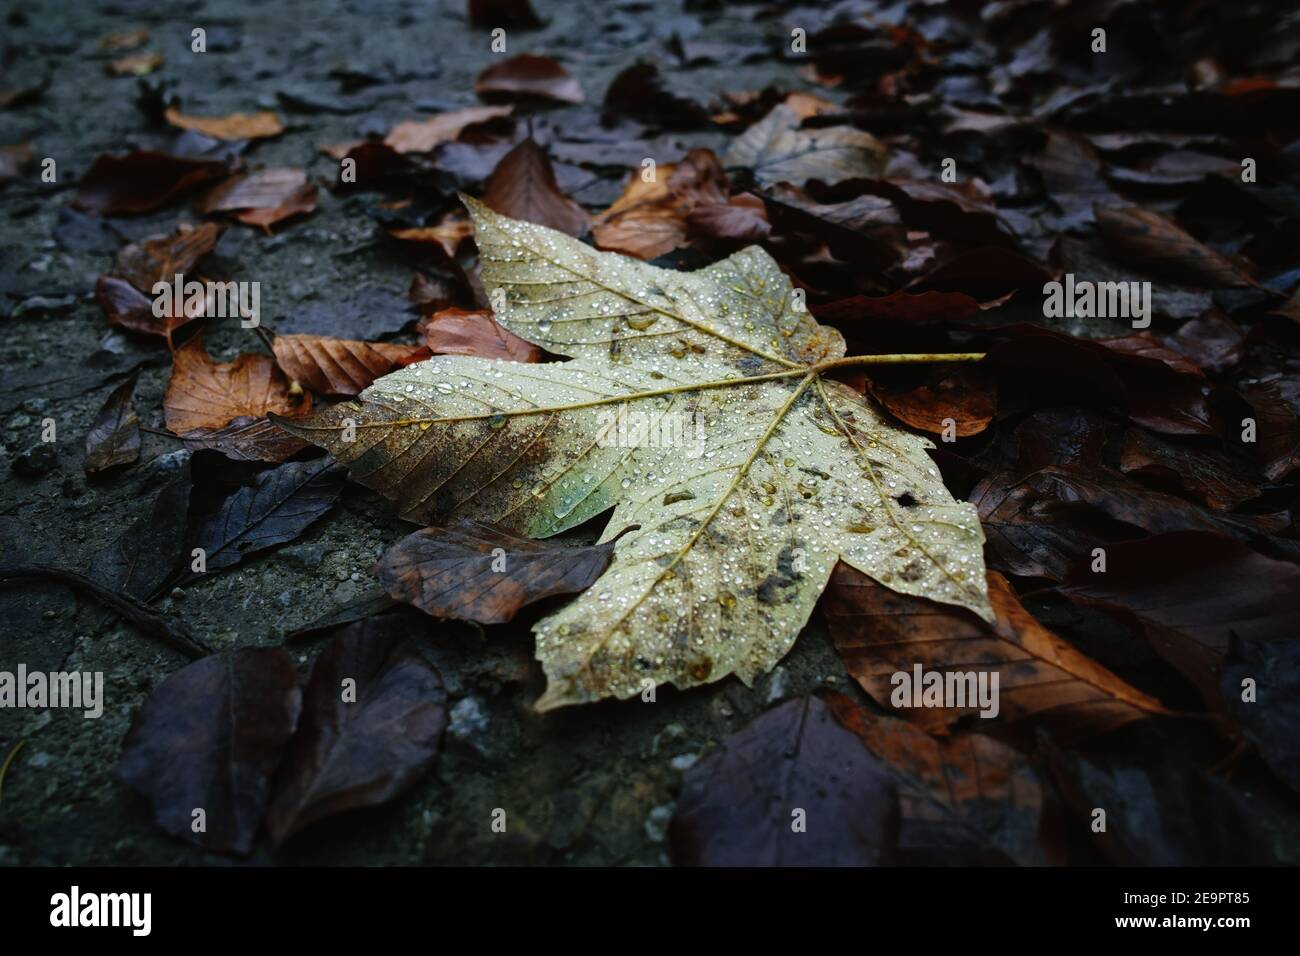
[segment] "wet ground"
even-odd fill
[[[333,180],[336,166],[317,149],[425,113],[476,104],[471,81],[490,62],[489,35],[466,24],[463,3],[374,2],[180,3],[163,16],[154,2],[5,3],[7,76],[49,81],[41,98],[0,113],[0,143],[31,139],[36,157],[56,160],[57,182],[43,185],[32,174],[0,190],[0,278],[10,311],[0,341],[0,439],[11,464],[40,442],[44,420],[55,420],[57,462],[35,477],[7,469],[0,491],[0,562],[36,562],[80,569],[144,510],[186,456],[173,440],[146,433],[140,464],[101,480],[87,480],[82,467],[86,429],[116,381],[79,366],[91,354],[106,349],[110,368],[144,361],[135,401],[145,427],[162,429],[161,400],[170,367],[165,348],[109,330],[92,289],[122,243],[196,220],[184,201],[145,216],[107,220],[111,231],[56,230],[79,177],[99,154],[123,150],[151,132],[133,78],[109,78],[97,37],[137,26],[150,27],[149,48],[168,58],[158,74],[190,112],[214,115],[273,108],[289,129],[244,154],[250,165],[302,165],[322,183]],[[738,729],[774,699],[849,682],[822,629],[811,626],[783,665],[750,690],[733,679],[686,695],[664,690],[654,705],[602,703],[538,717],[529,710],[542,685],[526,624],[494,637],[412,615],[451,692],[451,723],[437,767],[400,801],[319,825],[274,854],[263,847],[251,859],[260,863],[560,862],[653,864],[667,862],[663,833],[683,770],[714,742]],[[152,824],[146,803],[114,777],[117,757],[132,714],[155,686],[186,663],[183,656],[143,637],[64,588],[41,584],[0,592],[4,667],[105,672],[107,702],[102,719],[88,720],[69,710],[0,711],[0,754],[25,741],[4,780],[0,817],[0,862],[11,864],[155,864],[225,862],[169,839]],[[159,606],[217,649],[279,644],[286,633],[367,591],[374,557],[410,528],[395,518],[390,503],[351,485],[341,505],[297,541],[164,598]],[[234,278],[260,281],[264,321],[280,329],[315,303],[364,303],[366,287],[403,297],[412,271],[373,243],[374,225],[364,209],[375,197],[340,198],[323,189],[319,210],[269,237],[243,226],[230,229],[217,253]],[[641,54],[662,61],[671,34],[742,45],[763,43],[767,29],[746,17],[704,19],[647,3],[540,4],[550,22],[543,30],[510,34],[510,52],[543,52],[566,64],[587,92],[587,105],[552,114],[555,124],[595,124],[608,81]],[[674,76],[697,99],[778,83],[794,90],[805,86],[792,65],[769,60],[702,65]],[[598,210],[618,195],[622,175],[598,176],[570,164],[558,170],[569,194]],[[207,332],[208,351],[220,361],[261,346],[233,320],[215,320]],[[718,145],[718,133],[664,136],[664,163],[694,145]],[[345,96],[333,71],[354,68],[390,78]],[[208,53],[190,53],[190,31],[197,25],[208,30]],[[506,808],[511,823],[505,835],[489,828],[493,809]],[[316,648],[307,642],[297,652],[305,670]]]

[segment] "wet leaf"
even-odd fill
[[[400,634],[399,626],[386,626],[382,617],[343,628],[316,661],[303,695],[303,717],[278,773],[266,821],[268,830],[277,845],[308,825],[346,810],[383,804],[407,790],[435,761],[446,720],[446,694],[440,676]]]
[[[400,366],[428,357],[429,349],[425,347],[377,342],[371,343],[321,336],[304,335],[279,335],[273,342],[276,361],[289,380],[310,388],[319,394],[354,396],[369,386],[378,377]]]
[[[812,370],[817,362],[843,354],[843,339],[792,305],[790,283],[756,246],[696,273],[677,273],[593,249],[550,229],[503,218],[466,198],[475,218],[485,286],[505,293],[497,321],[514,333],[571,361],[531,365],[441,355],[381,378],[359,397],[301,421],[275,419],[288,431],[328,448],[363,483],[396,499],[403,516],[429,525],[466,516],[536,538],[561,532],[615,507],[601,540],[610,542],[631,525],[640,526],[618,540],[610,570],[578,599],[536,625],[538,653],[551,683],[538,708],[639,694],[645,681],[688,687],[736,674],[748,684],[787,653],[840,557],[900,590],[971,608],[990,619],[980,555],[982,536],[972,506],[951,500],[925,450],[930,443],[893,427],[860,395]],[[671,412],[668,438],[653,440],[626,417],[634,411],[643,423]]]
[[[544,150],[530,137],[521,142],[502,158],[486,182],[483,202],[500,214],[550,227],[574,236],[584,234],[590,223],[590,217],[583,208],[562,193],[558,185],[550,162]]]
[[[289,383],[269,356],[258,354],[243,354],[231,363],[216,363],[206,354],[201,335],[196,335],[173,353],[173,369],[162,403],[167,429],[180,436],[198,429],[220,429],[239,417],[261,417],[270,412],[292,415],[304,414],[310,407],[310,396],[295,397],[290,394]]]
[[[87,435],[84,468],[88,474],[95,474],[116,467],[132,463],[139,459],[141,443],[138,417],[135,412],[132,399],[139,372],[113,390],[97,414]]]
[[[932,733],[944,733],[965,716],[975,725],[999,726],[1031,718],[1063,737],[1079,739],[1104,733],[1144,717],[1165,712],[1158,701],[1141,692],[1043,627],[1020,603],[1010,585],[997,572],[989,572],[989,595],[998,620],[991,626],[963,610],[890,591],[851,567],[841,565],[832,577],[823,606],[834,643],[850,674],[882,707]],[[917,686],[917,672],[984,672],[998,675],[997,715],[981,718],[981,702],[967,697],[963,706],[915,705],[925,687]]]
[[[446,528],[428,528],[404,537],[385,552],[374,572],[391,597],[413,605],[433,616],[491,624],[511,620],[521,607],[550,596],[577,593],[589,587],[606,569],[614,546],[613,542],[580,547],[541,543],[504,532],[476,521],[466,519]]]
[[[149,798],[156,823],[173,836],[217,852],[249,853],[259,828],[271,788],[271,778],[298,721],[302,703],[294,666],[286,650],[245,648],[204,658],[178,671],[157,687],[138,711],[124,741],[118,771],[124,781]],[[205,829],[195,832],[195,809],[203,810]]]
[[[821,700],[811,697],[789,701],[765,713],[723,741],[720,750],[687,770],[669,831],[674,863],[681,865],[738,866],[870,866],[894,863],[899,824],[899,795],[890,774],[854,734],[841,726]]]
[[[759,182],[768,185],[785,181],[801,186],[813,179],[832,186],[847,179],[874,177],[882,172],[886,156],[883,144],[870,134],[847,126],[824,127],[806,130],[801,129],[802,118],[786,104],[779,104],[763,120],[751,127],[733,142],[725,158],[726,165],[748,167]]]
[[[584,96],[581,87],[573,76],[551,57],[528,54],[520,54],[486,69],[478,75],[474,85],[475,92],[486,100],[495,97],[550,100],[574,104],[583,102]]]
[[[237,565],[248,555],[293,540],[315,521],[331,509],[342,490],[345,472],[327,457],[311,461],[287,463],[258,474],[251,485],[241,487],[226,499],[215,512],[197,520],[190,536],[190,546],[204,550],[207,573]],[[202,576],[191,573],[190,579]]]

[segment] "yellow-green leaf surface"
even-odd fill
[[[382,377],[353,401],[279,425],[329,451],[349,466],[355,479],[397,500],[405,518],[432,524],[463,515],[535,537],[554,535],[614,508],[601,541],[619,537],[612,564],[592,588],[536,625],[537,652],[549,680],[538,709],[640,693],[649,682],[688,687],[734,674],[749,685],[790,650],[839,558],[893,589],[969,608],[991,622],[982,557],[983,535],[973,506],[952,500],[925,451],[932,443],[889,424],[869,401],[821,372],[845,351],[841,335],[813,321],[770,256],[753,246],[698,272],[680,273],[595,249],[551,229],[503,217],[467,198],[475,224],[485,289],[505,292],[495,320],[515,334],[569,360],[535,364],[440,355]],[[637,419],[658,426],[637,436]]]

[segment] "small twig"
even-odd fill
[[[191,634],[183,624],[172,621],[145,603],[131,596],[115,592],[80,573],[60,568],[38,565],[2,565],[0,569],[0,585],[7,585],[25,579],[44,579],[57,581],[87,594],[126,619],[144,633],[157,638],[196,659],[212,653],[212,649]]]
[[[0,801],[2,801],[3,789],[3,784],[8,770],[19,751],[25,744],[26,740],[19,740],[8,753],[0,767]]]

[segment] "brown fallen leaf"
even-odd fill
[[[389,234],[395,239],[400,239],[404,242],[427,242],[439,247],[447,255],[447,259],[455,259],[463,242],[474,234],[474,226],[465,213],[458,211],[448,212],[435,226],[410,226],[406,229],[393,229]]]
[[[317,208],[319,193],[317,186],[309,183],[299,188],[281,203],[273,208],[244,210],[235,214],[235,218],[244,224],[261,227],[269,236],[271,226],[294,217],[308,214]]]
[[[1199,531],[1180,531],[1107,546],[1105,573],[1094,573],[1088,563],[1081,564],[1068,578],[1060,593],[1078,603],[1099,607],[1145,635],[1155,649],[1197,687],[1208,706],[1221,711],[1223,703],[1219,677],[1232,636],[1256,646],[1295,639],[1295,622],[1300,619],[1300,568],[1290,562],[1265,557],[1230,537]]]
[[[293,660],[284,648],[246,648],[202,658],[171,675],[154,690],[136,714],[124,741],[117,774],[149,799],[156,823],[173,836],[213,851],[246,854],[251,850],[271,791],[272,777],[297,723],[302,706]],[[195,808],[203,808],[206,827],[195,829]]]
[[[127,245],[119,251],[115,266],[115,274],[126,279],[139,291],[152,296],[155,284],[161,281],[171,284],[177,274],[187,274],[196,263],[213,250],[226,227],[212,223],[203,223],[197,226],[182,223],[175,233],[153,236],[139,242]]]
[[[276,335],[273,346],[277,363],[291,382],[297,382],[320,394],[350,396],[358,395],[377,378],[400,366],[429,357],[431,353],[427,346],[373,343],[307,334]]]
[[[100,276],[96,283],[96,300],[105,314],[110,324],[145,334],[160,336],[167,341],[168,347],[172,348],[172,335],[175,330],[202,315],[202,310],[168,309],[161,316],[154,314],[154,300],[147,296],[126,280],[112,276]]]
[[[106,71],[112,76],[145,76],[164,66],[165,60],[163,54],[155,52],[143,52],[128,55],[112,61],[106,67]]]
[[[1060,739],[1079,739],[1100,734],[1149,715],[1167,713],[1158,701],[1144,694],[1049,631],[1022,606],[1007,581],[997,572],[988,572],[989,596],[998,620],[994,628],[962,609],[896,593],[842,562],[836,566],[822,603],[833,641],[850,674],[877,703],[931,733],[946,734],[962,717],[979,715],[981,707],[973,692],[963,707],[938,705],[914,706],[925,686],[913,686],[918,668],[923,673],[985,672],[998,675],[997,717],[1003,725],[1029,719],[1048,727]]]
[[[1179,486],[1217,511],[1230,511],[1243,502],[1257,497],[1260,491],[1248,470],[1216,448],[1175,444],[1138,429],[1130,429],[1124,434],[1120,448],[1120,470],[1127,475]]]
[[[1293,375],[1254,382],[1245,387],[1242,394],[1251,407],[1257,420],[1258,452],[1266,476],[1272,481],[1283,481],[1300,468],[1300,381]]]
[[[634,173],[618,200],[596,218],[591,229],[599,248],[620,252],[644,259],[653,259],[687,243],[687,216],[696,206],[726,203],[728,190],[725,171],[710,149],[690,150],[681,162],[658,167],[650,181],[643,179],[644,170]]]
[[[615,542],[577,547],[522,538],[474,520],[464,519],[449,527],[432,527],[410,534],[388,549],[376,565],[374,572],[391,597],[410,604],[435,617],[494,624],[511,620],[521,607],[550,596],[582,592],[600,577],[609,563]]]
[[[768,238],[772,228],[767,218],[765,204],[762,199],[748,193],[731,197],[726,203],[701,204],[694,207],[686,215],[686,231],[688,240],[703,239],[717,239],[748,243],[760,242]]]
[[[182,114],[176,107],[167,107],[164,111],[164,116],[168,123],[182,129],[192,130],[219,140],[234,140],[268,138],[277,136],[284,131],[284,123],[274,112],[264,111],[250,114],[236,113],[219,117],[205,117]]]
[[[478,311],[449,308],[435,313],[422,321],[419,330],[427,346],[436,354],[468,355],[522,362],[538,362],[542,360],[543,350],[510,332],[495,322],[490,311]]]
[[[391,230],[390,234],[395,238],[406,242],[429,243],[438,246],[449,259],[455,259],[462,243],[473,236],[473,226],[468,216],[458,210],[450,212],[435,225],[411,227]]]
[[[132,399],[139,373],[138,369],[130,378],[114,389],[97,414],[87,435],[84,468],[87,474],[97,474],[115,467],[132,463],[139,459],[141,447],[140,424],[132,403]]]
[[[310,409],[310,393],[296,398],[290,394],[288,382],[269,355],[243,354],[231,363],[214,363],[205,350],[201,335],[197,334],[174,352],[172,372],[163,401],[166,428],[175,434],[182,435],[198,429],[220,429],[240,416],[261,417],[272,411],[289,417],[306,414]]]
[[[841,725],[856,734],[895,779],[900,801],[899,863],[905,865],[1044,865],[1047,861],[1040,834],[1044,801],[1041,783],[1029,757],[984,734],[964,733],[936,739],[905,721],[876,715],[846,695],[830,691],[821,698]]]
[[[546,152],[530,137],[522,141],[501,159],[486,182],[483,202],[501,214],[551,227],[574,236],[579,236],[589,228],[591,218],[585,210],[561,191]]]
[[[274,207],[308,181],[305,170],[299,167],[272,167],[236,175],[213,187],[195,202],[194,207],[196,211],[203,213],[234,211],[245,209]]]
[[[201,185],[226,175],[228,166],[223,162],[188,158],[150,150],[137,150],[122,156],[100,155],[80,180],[75,205],[81,209],[101,215],[132,214],[148,212]]]
[[[221,429],[196,429],[180,435],[186,447],[192,450],[211,449],[234,461],[263,461],[277,463],[286,461],[309,446],[306,442],[284,431],[268,419],[239,416]]]
[[[311,823],[347,810],[383,804],[403,792],[434,764],[447,718],[445,689],[439,674],[400,633],[401,627],[382,617],[352,624],[342,629],[315,662],[303,695],[302,718],[276,775],[266,818],[267,829],[277,846]]]
[[[584,101],[583,91],[575,78],[551,57],[521,54],[489,67],[479,74],[475,82],[475,92],[486,100],[496,97],[511,98],[534,98],[576,104]]]
[[[317,187],[309,182],[305,170],[297,167],[274,167],[238,175],[214,187],[196,202],[195,210],[202,213],[224,212],[233,213],[236,219],[246,224],[267,227],[292,216],[312,212],[316,207],[318,196]]]
[[[880,378],[869,378],[870,393],[895,416],[912,427],[943,436],[967,437],[983,432],[993,419],[997,409],[997,384],[994,376],[982,369],[949,368],[932,368],[925,376],[929,381],[913,388],[899,388]]]
[[[426,119],[401,122],[395,125],[384,140],[384,144],[400,154],[429,152],[442,143],[456,139],[465,127],[509,115],[513,108],[509,106],[486,106],[482,107],[470,107],[440,114]]]
[[[1240,268],[1187,233],[1172,219],[1160,213],[1136,207],[1096,209],[1096,215],[1099,232],[1113,253],[1124,261],[1142,265],[1173,278],[1215,288],[1248,286],[1255,284]]]

